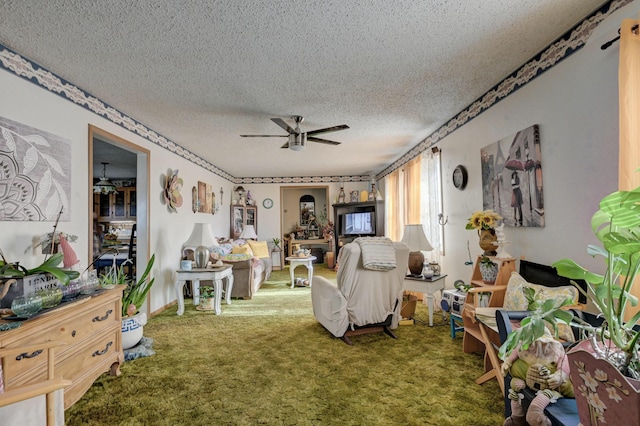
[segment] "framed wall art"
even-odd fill
[[[539,129],[539,125],[533,125],[481,149],[482,184],[483,194],[483,208],[494,210],[502,216],[504,222],[507,226],[520,227],[544,227],[545,223],[544,212],[542,170]]]

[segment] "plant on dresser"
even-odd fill
[[[123,266],[101,277],[101,283],[103,286],[111,284],[121,284],[124,289],[121,308],[122,312],[122,333],[123,349],[128,349],[138,344],[143,336],[143,327],[147,321],[147,314],[139,312],[156,278],[148,278],[155,260],[155,254],[153,254],[148,262],[144,272],[137,282],[133,280],[129,280],[127,274],[125,274]]]

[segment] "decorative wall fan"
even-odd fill
[[[270,118],[273,122],[288,132],[288,135],[239,135],[242,137],[287,137],[289,141],[280,148],[289,148],[295,151],[300,151],[304,149],[307,141],[327,144],[330,145],[338,145],[341,143],[316,137],[315,135],[349,129],[349,126],[345,125],[341,125],[304,132],[299,128],[304,119],[302,116],[293,116],[291,117],[295,122],[295,128],[290,127],[282,118]]]

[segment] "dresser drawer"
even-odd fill
[[[9,348],[36,345],[48,341],[62,342],[67,344],[55,349],[55,376],[71,380],[73,392],[68,393],[65,389],[65,409],[78,400],[100,374],[109,371],[113,374],[119,374],[119,365],[123,360],[121,337],[121,308],[122,286],[103,292],[92,297],[51,311],[22,323],[21,327],[0,333],[0,346]],[[5,382],[8,387],[30,383],[46,377],[47,351],[35,351],[3,359],[3,367]]]

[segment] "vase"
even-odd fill
[[[579,343],[567,353],[570,364],[570,375],[574,388],[580,423],[585,426],[608,425],[640,425],[640,381],[624,376],[609,360],[595,357],[590,341],[585,340]]]
[[[143,327],[147,322],[147,317],[146,313],[139,313],[131,317],[122,318],[122,349],[129,349],[137,345],[143,337]]]
[[[496,250],[497,246],[493,243],[497,241],[497,237],[494,229],[493,228],[489,229],[485,229],[479,230],[479,245],[484,251],[483,256],[494,256],[497,254]]]

